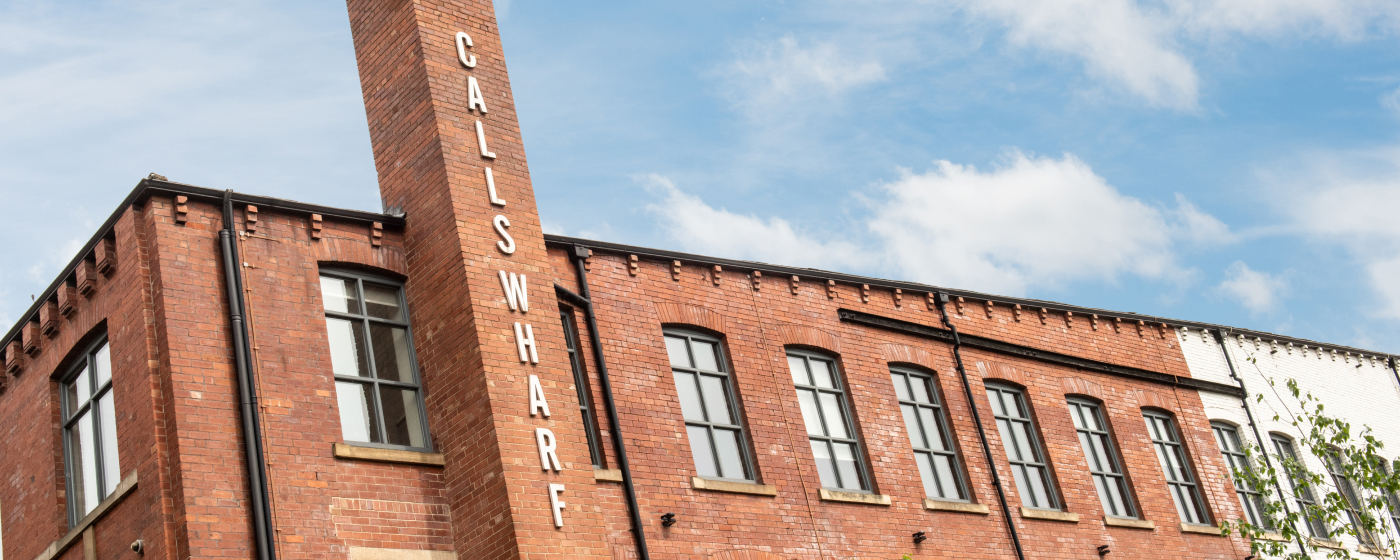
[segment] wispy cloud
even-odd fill
[[[1235,261],[1225,272],[1225,279],[1217,286],[1216,290],[1235,300],[1252,313],[1263,313],[1276,309],[1288,288],[1288,283],[1283,277],[1253,270],[1241,261]]]
[[[900,178],[862,195],[869,206],[861,224],[874,237],[861,243],[858,236],[841,239],[829,231],[805,232],[782,218],[742,215],[713,207],[660,176],[649,178],[662,198],[650,208],[671,237],[689,250],[776,263],[860,271],[878,270],[913,280],[1018,295],[1040,288],[1054,288],[1080,281],[1112,282],[1125,273],[1181,285],[1192,281],[1196,271],[1181,265],[1176,255],[1177,243],[1220,233],[1224,225],[1180,198],[1177,209],[1161,208],[1121,193],[1082,161],[1068,153],[1060,158],[1038,157],[1011,150],[1000,164],[986,171],[942,160],[924,174],[905,171]]]
[[[1382,95],[1380,101],[1382,106],[1398,118],[1400,118],[1400,88],[1397,89]]]

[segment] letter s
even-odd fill
[[[498,249],[505,254],[512,254],[515,250],[515,244],[513,240],[506,230],[510,225],[509,219],[502,215],[497,215],[493,221],[494,228],[503,240],[497,242]]]

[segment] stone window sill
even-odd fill
[[[1021,518],[1045,520],[1072,523],[1078,523],[1080,519],[1080,515],[1076,513],[1072,513],[1061,511],[1037,509],[1021,506]]]
[[[1289,542],[1289,539],[1285,538],[1282,534],[1274,532],[1264,532],[1254,538],[1261,540],[1264,540],[1278,542]]]
[[[750,483],[715,480],[694,476],[691,480],[691,486],[695,489],[713,491],[765,496],[777,496],[777,490],[775,485],[766,485]]]
[[[1155,530],[1155,523],[1149,520],[1124,518],[1105,516],[1104,523],[1107,526],[1149,530]]]
[[[1380,557],[1387,557],[1391,555],[1388,550],[1363,544],[1358,546],[1358,551],[1365,554],[1368,554]]]
[[[829,490],[824,488],[820,490],[820,500],[827,501],[884,506],[891,506],[891,501],[888,495]]]
[[[620,469],[603,469],[595,468],[594,470],[596,482],[622,482],[624,481],[622,473]]]
[[[137,485],[137,472],[134,470],[114,488],[111,494],[100,503],[71,529],[65,536],[55,541],[34,559],[36,560],[50,560],[58,557],[88,531],[93,524],[133,491]]]
[[[1221,536],[1219,527],[1214,525],[1200,525],[1181,523],[1180,526],[1180,531],[1184,533],[1190,533],[1217,536]]]
[[[990,511],[988,505],[963,502],[956,502],[926,498],[924,500],[924,508],[928,510],[941,511],[958,512],[985,515],[989,515]]]
[[[389,449],[342,443],[336,443],[333,448],[334,456],[341,459],[350,459],[403,464],[409,464],[442,467],[446,464],[443,454]]]
[[[1331,540],[1317,538],[1315,537],[1309,537],[1309,544],[1316,547],[1332,549],[1344,549],[1344,546],[1340,542]]]

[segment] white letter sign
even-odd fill
[[[520,361],[523,363],[528,361],[533,364],[538,364],[538,360],[537,347],[534,338],[531,325],[527,324],[524,325],[522,335],[522,323],[516,322],[514,326]]]
[[[562,467],[556,452],[557,448],[557,443],[554,435],[552,431],[546,428],[536,428],[536,436],[542,468],[547,471],[551,469],[556,472],[560,471]]]
[[[492,159],[496,158],[496,154],[488,150],[483,124],[478,120],[475,124],[480,151],[480,155],[483,157]]]
[[[458,32],[456,35],[456,44],[459,60],[464,67],[473,69],[476,65],[476,56],[467,54],[467,49],[473,46],[471,39],[465,32]]]
[[[515,250],[515,244],[512,238],[506,230],[510,225],[509,219],[502,215],[498,215],[493,219],[493,224],[496,231],[501,236],[502,240],[496,243],[500,251],[507,255],[512,254]]]
[[[497,196],[492,169],[488,166],[485,170],[485,175],[489,197],[488,197],[491,204],[499,206],[505,206],[506,202]]]
[[[537,412],[544,418],[548,418],[551,414],[541,384],[537,375],[529,374],[530,415],[535,416]]]
[[[508,273],[504,271],[499,271],[499,276],[507,301],[509,308],[513,311],[519,310],[523,313],[528,312],[529,307],[528,300],[526,276],[513,273]]]
[[[554,520],[555,527],[559,528],[563,526],[562,511],[567,504],[559,499],[559,494],[563,492],[565,488],[563,484],[551,483],[548,487],[549,497]]]

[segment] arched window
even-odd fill
[[[1366,529],[1363,523],[1359,509],[1362,503],[1351,479],[1345,469],[1344,463],[1345,459],[1337,448],[1329,447],[1324,454],[1324,462],[1331,477],[1340,494],[1346,502],[1348,518],[1357,534],[1359,542],[1371,546],[1377,545],[1378,541],[1373,533]]]
[[[1291,438],[1282,434],[1271,433],[1270,438],[1276,454],[1280,460],[1282,468],[1287,474],[1296,504],[1312,536],[1322,539],[1329,539],[1331,534],[1324,521],[1317,514],[1316,498],[1310,488],[1306,486],[1299,486],[1298,479],[1306,472],[1306,468],[1299,458]]]
[[[1144,409],[1143,413],[1149,435],[1157,454],[1173,500],[1183,523],[1198,525],[1209,525],[1210,521],[1186,452],[1174,421],[1168,414]]]
[[[421,450],[431,449],[421,387],[413,348],[406,303],[399,283],[380,278],[344,271],[322,270],[320,280],[332,369],[334,375],[344,441],[383,447]]]
[[[1008,385],[990,384],[986,385],[993,412],[1019,493],[1024,506],[1035,509],[1059,510],[1061,506],[1053,485],[1047,459],[1024,392]]]
[[[1234,488],[1239,498],[1245,520],[1256,526],[1272,529],[1274,525],[1271,520],[1265,516],[1263,498],[1259,490],[1240,478],[1243,475],[1253,473],[1252,469],[1235,426],[1224,422],[1214,421],[1211,425],[1217,442],[1227,466],[1231,469]]]
[[[82,355],[63,378],[61,408],[63,423],[69,526],[75,525],[115,489],[121,479],[118,456],[110,351],[107,339],[103,338],[85,349]]]
[[[823,488],[842,491],[869,492],[871,487],[858,437],[852,423],[841,374],[834,360],[822,354],[790,348],[787,352],[787,358],[796,388],[809,440]]]
[[[731,376],[727,370],[723,345],[719,339],[688,330],[665,329],[665,342],[697,472],[702,477],[751,482],[755,480],[753,465],[746,441]]]
[[[942,405],[934,375],[917,369],[896,366],[891,368],[891,377],[906,425],[927,497],[943,500],[967,501],[968,497],[957,451],[950,431],[946,411]]]
[[[1098,492],[1105,515],[1123,518],[1138,518],[1119,455],[1113,443],[1108,424],[1099,403],[1083,398],[1069,398],[1068,405],[1079,441],[1086,457],[1092,479]]]

